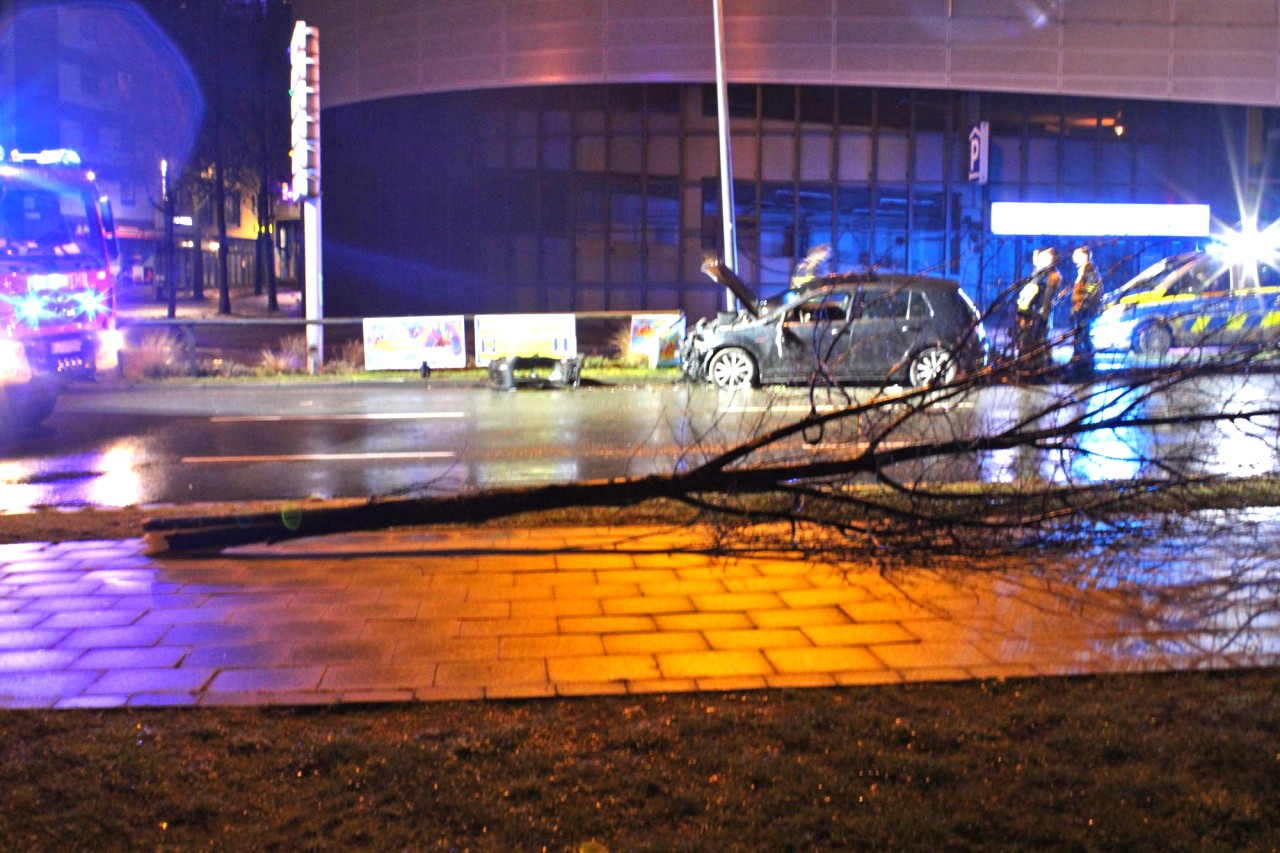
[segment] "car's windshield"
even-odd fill
[[[26,259],[49,259],[94,257],[102,253],[101,240],[92,239],[89,223],[96,222],[94,201],[89,193],[71,189],[55,190],[31,186],[9,185],[0,187],[0,257]]]
[[[761,314],[781,306],[788,305],[798,300],[804,293],[798,289],[786,289],[770,295],[758,301],[758,309]]]
[[[1218,265],[1217,260],[1204,254],[1194,253],[1173,256],[1163,259],[1144,270],[1117,290],[1112,296],[1117,299],[1134,294],[1150,292],[1163,287],[1167,296],[1180,292],[1192,292],[1189,288],[1192,280],[1202,282],[1212,277],[1212,273]]]

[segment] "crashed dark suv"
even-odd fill
[[[740,279],[716,261],[709,261],[702,269],[715,280],[734,291],[745,307],[737,316],[723,314],[715,321],[700,320],[686,337],[682,349],[682,369],[690,378],[710,381],[723,388],[737,388],[760,384],[806,384],[817,381],[895,383],[921,388],[951,381],[960,372],[973,372],[986,364],[986,338],[976,307],[953,280],[908,275],[836,274],[815,278],[768,301],[756,302]]]

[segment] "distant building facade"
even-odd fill
[[[126,285],[141,276],[147,284],[158,271],[163,228],[161,213],[161,160],[169,159],[174,182],[182,160],[189,156],[204,115],[204,97],[185,57],[151,15],[159,9],[186,9],[166,0],[109,3],[92,0],[12,0],[0,3],[0,146],[28,151],[65,147],[76,150],[111,199],[121,239],[123,280]],[[176,211],[183,222],[175,229],[179,278],[187,288],[201,269],[207,286],[214,287],[215,215],[210,192],[177,197]],[[230,190],[226,203],[230,276],[235,287],[250,284],[258,222],[253,195]]]
[[[760,293],[785,287],[795,263],[814,245],[828,244],[835,268],[874,267],[954,276],[984,304],[1026,272],[1030,250],[1048,237],[994,237],[988,226],[992,201],[1206,203],[1226,225],[1240,219],[1238,195],[1261,197],[1263,217],[1280,214],[1270,199],[1275,148],[1280,138],[1280,0],[845,0],[725,0],[726,33],[739,274]],[[723,294],[698,271],[705,255],[721,253],[711,0],[491,0],[472,2],[387,1],[372,8],[339,0],[294,0],[296,14],[320,29],[326,313],[337,315],[502,311],[684,309],[691,317],[714,313]],[[1114,281],[1187,244],[1179,239],[1098,238],[1095,255]],[[968,135],[979,121],[991,127],[987,184],[968,179]]]
[[[124,40],[114,17],[81,13],[73,6],[60,8],[46,4],[20,2],[6,4],[0,28],[0,146],[27,151],[66,147],[75,150],[98,175],[100,185],[110,197],[128,255],[152,254],[160,236],[152,197],[158,192],[159,168],[153,169],[155,187],[145,187],[127,173],[129,122],[138,88],[133,69],[118,56]]]

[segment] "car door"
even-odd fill
[[[1227,265],[1216,268],[1196,269],[1186,276],[1166,293],[1166,297],[1176,304],[1176,320],[1171,324],[1180,329],[1176,342],[1182,346],[1218,346],[1230,343],[1235,333],[1233,319],[1239,312],[1238,299],[1232,288],[1231,270]]]
[[[1233,299],[1232,314],[1225,325],[1222,344],[1233,347],[1247,347],[1265,345],[1274,335],[1273,325],[1276,318],[1272,316],[1276,294],[1274,285],[1276,272],[1264,264],[1255,264],[1253,268],[1246,264],[1240,264],[1233,269],[1232,295]]]
[[[885,379],[904,366],[911,347],[924,325],[923,319],[910,317],[911,291],[900,287],[864,286],[855,309],[855,319],[851,327],[850,362],[856,378],[874,381]]]
[[[1257,270],[1257,288],[1250,295],[1250,306],[1253,313],[1250,325],[1250,331],[1245,340],[1246,345],[1274,347],[1280,340],[1280,271],[1268,263],[1259,263]]]
[[[839,291],[831,291],[811,296],[793,305],[782,314],[781,322],[776,331],[776,346],[779,373],[789,382],[806,383],[820,376],[842,380],[849,376],[849,317],[850,293]]]

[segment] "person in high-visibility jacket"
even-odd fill
[[[1050,364],[1050,353],[1047,337],[1050,313],[1054,298],[1061,284],[1061,277],[1054,268],[1057,260],[1057,252],[1052,248],[1041,248],[1032,254],[1034,272],[1021,289],[1016,300],[1016,341],[1019,371],[1025,375],[1042,374]]]
[[[1092,322],[1098,317],[1101,308],[1103,285],[1100,275],[1092,260],[1090,250],[1086,247],[1078,247],[1073,254],[1073,261],[1077,268],[1077,276],[1071,291],[1071,319],[1073,334],[1073,372],[1085,379],[1093,374],[1094,352],[1090,330]]]

